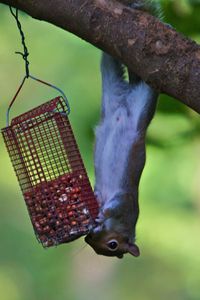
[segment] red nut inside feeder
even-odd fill
[[[22,190],[32,223],[37,237],[44,247],[48,247],[68,242],[88,233],[90,226],[93,226],[96,217],[98,213],[98,205],[91,187],[67,116],[68,110],[65,102],[62,97],[58,97],[12,120],[11,125],[2,130],[3,137],[20,185]]]

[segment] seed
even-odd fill
[[[48,209],[50,210],[48,211],[55,212],[56,209],[54,205],[53,205]]]
[[[81,211],[86,215],[90,214],[89,213],[89,210],[86,208],[85,208]]]
[[[28,206],[32,206],[34,204],[32,200],[31,199],[27,199],[26,202]]]
[[[86,208],[84,206],[86,205],[82,202],[81,204],[81,202],[76,205],[77,209],[79,209],[79,210]],[[83,208],[83,207],[84,207],[85,208]]]
[[[76,200],[78,199],[78,195],[76,194],[75,194],[71,197]]]
[[[71,193],[74,194],[75,192],[75,188],[73,187],[71,187]]]
[[[76,183],[76,179],[74,178],[73,177],[70,181],[70,183]]]
[[[90,219],[85,219],[87,220],[83,220],[82,223],[82,224],[87,225],[88,225],[90,221],[88,220]]]
[[[66,180],[67,178],[68,183],[71,179],[71,175],[67,175]]]
[[[53,213],[49,212],[48,211],[47,216],[49,219],[52,218],[52,214]]]
[[[43,226],[44,225],[46,225],[47,221],[47,219],[45,218],[43,218],[39,220],[39,224]]]
[[[78,217],[79,221],[84,221],[86,218],[86,216],[84,215],[79,215]]]
[[[38,196],[37,194],[35,198],[36,202],[39,202],[41,198],[41,195]]]
[[[68,193],[69,193],[73,190],[72,189],[71,187],[67,187],[66,189],[65,187],[65,191]]]
[[[67,205],[66,209],[69,210],[71,209],[71,205]]]
[[[42,206],[45,207],[47,206],[48,202],[45,200],[42,201]]]
[[[35,211],[37,212],[41,212],[42,211],[42,207],[38,205],[35,207]]]
[[[36,216],[33,216],[32,214],[31,219],[33,223],[37,222],[37,220]]]
[[[61,180],[64,184],[67,180],[67,177],[63,176],[62,178],[61,176]]]
[[[81,190],[81,187],[77,187],[76,189],[76,193],[80,194]]]
[[[63,202],[67,201],[68,198],[66,194],[62,194],[59,198],[60,203],[61,202]]]
[[[54,185],[53,184],[54,191],[57,191],[59,188],[58,184]]]
[[[43,232],[46,233],[50,232],[50,227],[48,225],[43,228]]]
[[[49,224],[54,225],[56,221],[54,218],[52,218],[49,220]]]
[[[34,222],[36,223],[34,224],[36,228],[40,228],[40,224],[38,222]]]
[[[77,222],[75,220],[71,222],[72,227],[73,226],[77,225]]]
[[[69,218],[70,217],[74,215],[74,212],[73,211],[69,211],[68,214]]]
[[[61,220],[63,218],[63,214],[61,213],[59,213],[58,216]]]
[[[56,220],[56,226],[60,226],[61,224],[62,223],[58,220]]]
[[[39,234],[43,233],[43,229],[40,227],[41,228],[37,228],[37,233],[39,233]]]
[[[67,225],[69,224],[69,220],[68,219],[64,219],[63,222],[66,226]]]
[[[26,194],[24,194],[25,200],[27,200],[31,199],[31,196]]]
[[[70,226],[68,225],[64,225],[63,229],[65,229],[63,230],[68,232],[70,228]]]

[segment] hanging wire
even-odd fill
[[[8,128],[9,124],[9,117],[11,108],[21,89],[22,89],[22,85],[23,86],[26,79],[26,76],[25,76],[22,81],[18,89],[9,105],[9,106],[6,113],[6,125]]]
[[[61,89],[56,86],[49,83],[43,80],[37,78],[29,74],[29,78],[31,78],[33,80],[48,86],[58,91],[62,96],[65,101],[66,104],[68,109],[68,115],[70,112],[70,106],[67,98],[65,94]],[[27,77],[25,76],[22,81],[10,104],[7,110],[6,117],[6,126],[9,126],[9,117],[11,108],[16,99],[24,84]]]
[[[23,47],[24,53],[20,52],[14,52],[17,54],[21,55],[25,62],[25,66],[26,76],[27,79],[29,76],[29,64],[28,57],[29,53],[25,43],[25,36],[22,30],[22,27],[18,17],[18,11],[17,7],[14,13],[14,9],[10,6],[9,6],[11,14],[12,14],[16,21],[17,25],[18,28],[21,36],[21,39]]]
[[[6,116],[6,123],[8,127],[9,125],[9,116],[11,108],[16,99],[24,84],[26,80],[26,79],[31,78],[31,79],[43,84],[44,84],[60,92],[65,101],[68,108],[68,115],[70,112],[70,106],[67,98],[65,94],[61,89],[54,85],[42,80],[37,78],[33,76],[29,73],[29,62],[27,56],[28,58],[29,53],[25,43],[25,36],[22,30],[22,27],[20,22],[18,18],[18,9],[14,10],[11,6],[9,6],[11,14],[12,14],[16,21],[18,29],[19,29],[21,37],[24,53],[20,52],[16,52],[14,53],[20,54],[23,58],[25,62],[25,72],[26,70],[25,76],[22,81],[18,89],[10,103],[9,107],[8,108]]]

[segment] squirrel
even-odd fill
[[[124,67],[118,60],[103,52],[101,63],[102,85],[102,102],[101,121],[95,131],[96,139],[94,155],[95,173],[96,182],[94,191],[99,203],[100,209],[96,224],[85,237],[85,241],[94,249],[97,254],[122,258],[125,253],[129,253],[136,257],[140,255],[139,249],[135,242],[135,229],[139,214],[138,193],[138,188],[140,179],[145,163],[145,138],[147,129],[153,117],[157,104],[158,92],[153,89],[134,73],[128,70],[129,74],[129,82],[124,79]],[[149,5],[149,11],[155,10],[150,1],[135,0],[131,5],[130,1],[124,1],[132,7],[138,9],[143,9]]]

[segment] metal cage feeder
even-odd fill
[[[66,103],[63,97],[56,97],[56,98],[29,111],[13,119],[10,125],[2,130],[3,137],[13,166],[16,174],[25,200],[35,233],[38,239],[44,247],[48,247],[68,242],[88,233],[90,227],[94,225],[94,221],[98,213],[98,205],[89,181],[68,117],[69,108]]]

